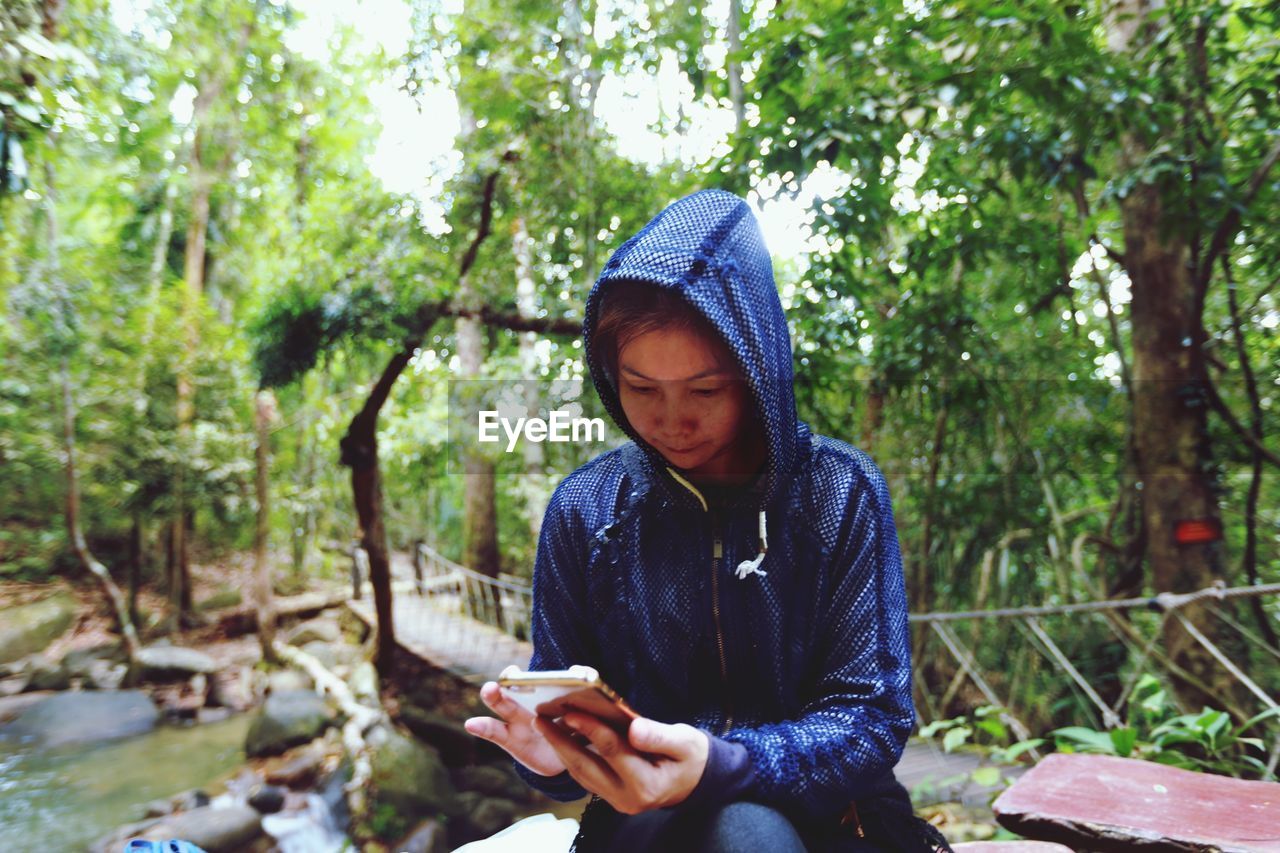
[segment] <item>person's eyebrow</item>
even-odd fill
[[[716,367],[686,378],[681,380],[665,380],[668,381],[693,381],[711,376],[724,375],[728,375],[729,371],[721,367]],[[657,382],[662,380],[657,380],[643,374],[629,366],[621,366],[622,372],[627,373],[644,380]]]

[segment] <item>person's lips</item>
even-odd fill
[[[665,448],[673,453],[683,455],[698,449],[702,445],[695,445],[684,448],[678,448],[664,443]]]

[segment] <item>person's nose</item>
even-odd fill
[[[696,416],[692,408],[686,405],[684,399],[677,393],[667,393],[664,397],[658,411],[659,420],[657,426],[669,434],[676,435],[695,432],[697,424]]]

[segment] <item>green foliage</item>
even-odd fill
[[[1237,777],[1276,778],[1266,769],[1267,742],[1262,738],[1245,735],[1264,722],[1271,722],[1280,715],[1280,710],[1271,709],[1235,726],[1226,712],[1205,707],[1200,713],[1180,714],[1157,679],[1148,675],[1140,679],[1129,702],[1129,725],[1103,732],[1080,726],[1063,727],[1048,733],[1054,738],[1059,751],[1096,753],[1150,760],[1183,768]]]
[[[926,739],[941,737],[943,750],[948,753],[963,749],[975,750],[984,756],[984,763],[963,777],[943,781],[949,783],[965,778],[982,787],[992,789],[993,799],[1011,780],[1001,769],[1024,764],[1031,758],[1030,751],[1044,745],[1043,737],[1015,741],[1005,723],[1000,718],[1004,710],[987,704],[976,708],[968,714],[948,719],[935,720],[920,729],[919,736]],[[923,796],[927,791],[920,791],[916,796]]]

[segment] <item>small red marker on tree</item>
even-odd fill
[[[1179,520],[1175,522],[1174,535],[1175,543],[1183,545],[1208,543],[1222,540],[1223,536],[1221,523],[1218,519],[1209,518],[1205,519],[1193,519]]]

